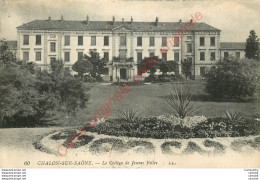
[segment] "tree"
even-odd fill
[[[92,68],[92,66],[89,61],[88,61],[85,59],[80,59],[74,63],[72,67],[73,71],[77,72],[79,76],[82,79],[80,80],[84,80],[84,74],[90,72]]]
[[[162,62],[161,64],[160,62],[159,68],[163,75],[166,75],[169,70],[168,63],[166,62]]]
[[[156,65],[152,63],[152,60],[156,61],[155,60],[159,58],[155,56],[153,57],[146,57],[143,59],[141,60],[143,61],[138,62],[138,75],[142,75],[140,74],[149,72],[149,74],[150,72],[149,77],[154,77],[155,74],[157,70],[158,66],[158,64],[156,64]],[[145,72],[146,71],[148,72]]]
[[[104,68],[106,64],[105,65],[105,61],[104,58],[100,58],[99,53],[98,53],[95,51],[90,51],[89,53],[89,57],[88,55],[84,55],[84,59],[88,61],[89,62],[90,62],[89,68],[88,72],[89,70],[91,77],[96,78],[100,78],[100,75],[103,75],[105,73]]]
[[[184,59],[181,61],[182,72],[186,79],[188,79],[188,77],[191,78],[192,74],[192,60],[190,59],[186,59],[188,58]]]
[[[54,120],[62,114],[71,115],[75,115],[75,114],[79,108],[85,108],[87,100],[88,100],[87,89],[83,83],[69,74],[64,69],[64,64],[62,60],[52,60],[50,66],[50,73],[46,71],[34,74],[34,63],[16,60],[11,56],[11,52],[4,46],[0,46],[0,55],[1,59],[0,68],[0,125],[6,126],[22,127],[27,126],[25,127],[40,125],[44,124],[48,121]]]
[[[18,124],[28,123],[36,113],[34,107],[37,106],[37,101],[38,93],[35,89],[35,78],[32,73],[31,68],[33,65],[31,62],[28,66],[26,62],[17,61],[14,56],[12,52],[8,48],[6,42],[1,42],[0,51],[0,97],[1,101],[0,106],[0,124],[7,125],[11,121],[15,119]]]
[[[166,61],[168,62],[164,62],[160,63],[159,67],[161,72],[164,74],[162,75],[166,75],[168,71],[169,72],[174,72],[175,74],[179,74],[179,70],[178,66],[179,67],[177,62],[175,61]]]
[[[75,115],[77,109],[86,107],[86,103],[88,99],[88,95],[86,94],[87,90],[87,89],[82,82],[75,78],[64,70],[64,64],[62,60],[53,60],[50,65],[51,71],[51,73],[49,74],[45,72],[41,73],[40,80],[38,87],[40,87],[39,91],[41,91],[41,93],[50,93],[54,95],[53,98],[54,99],[56,98],[59,103],[59,111],[61,111],[63,107],[63,109],[69,114],[67,115]],[[42,92],[42,89],[46,90],[44,91],[46,92]]]
[[[245,53],[245,57],[249,59],[252,59],[259,60],[259,39],[254,30],[252,30],[251,29],[250,34],[246,41]]]
[[[168,67],[168,72],[174,72],[175,74],[179,74],[179,64],[175,61],[167,61]]]
[[[0,106],[0,119],[4,125],[9,124],[6,122],[11,122],[16,124],[19,126],[23,124],[29,124],[34,123],[34,117],[36,114],[35,108],[38,104],[37,100],[38,98],[38,92],[35,87],[36,80],[34,76],[28,69],[22,68],[17,64],[13,64],[5,67],[0,67],[0,97],[1,101]]]
[[[260,78],[258,70],[259,66],[258,63],[253,60],[247,59],[238,61],[234,59],[227,59],[227,60],[217,64],[217,67],[210,68],[208,72],[204,75],[206,83],[205,91],[214,97],[221,98],[233,98],[240,99],[249,96],[253,96],[257,91],[259,83],[259,78]]]
[[[10,50],[9,52],[8,46],[6,42],[2,40],[0,40],[0,65],[3,66],[7,65],[11,63],[14,63],[16,60],[15,56]]]

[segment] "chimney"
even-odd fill
[[[133,19],[131,15],[131,19],[130,24],[134,23],[133,22]]]
[[[86,20],[87,26],[89,23],[89,16],[87,15]]]
[[[61,21],[63,21],[63,15],[61,15]]]
[[[181,18],[179,21],[179,24],[183,23],[182,22]]]
[[[113,16],[112,18],[113,22],[112,20],[112,25],[114,25],[115,21],[115,17]]]
[[[51,20],[51,16],[49,16],[48,19],[49,22]]]
[[[157,16],[155,22],[156,22],[156,26],[158,26],[158,22],[159,20]]]

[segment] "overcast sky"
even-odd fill
[[[0,0],[0,38],[4,38],[8,40],[16,40],[16,27],[33,20],[38,19],[47,19],[49,15],[54,19],[59,19],[62,14],[65,20],[85,20],[88,13],[90,20],[112,20],[112,16],[114,15],[116,19],[121,21],[122,19],[129,20],[132,15],[134,21],[155,21],[155,17],[158,16],[160,21],[171,22],[179,21],[179,19],[186,21],[190,19],[190,15],[193,15],[197,12],[201,12],[202,16],[202,21],[211,25],[221,30],[221,42],[243,42],[248,36],[250,30],[254,29],[260,37],[260,0],[242,1],[221,1],[223,0],[215,1],[196,1],[186,0],[164,1],[132,1],[104,0],[36,0]]]

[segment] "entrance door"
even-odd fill
[[[126,80],[126,69],[124,68],[120,68],[120,79],[122,79]]]

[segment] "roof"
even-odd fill
[[[0,41],[0,45],[5,42],[6,42],[9,49],[17,49],[17,41]]]
[[[159,22],[157,27],[155,23],[156,22],[134,22],[126,21],[124,22],[120,21],[116,21],[115,20],[114,25],[112,21],[89,21],[89,23],[86,22],[88,21],[78,21],[58,20],[35,20],[17,27],[18,30],[66,30],[71,31],[76,30],[81,31],[85,31],[108,30],[113,30],[121,26],[123,26],[127,29],[135,31],[146,31],[150,32],[163,31],[178,31],[184,26],[185,26],[187,22],[181,22],[183,23],[175,22]],[[201,22],[194,25],[196,26],[191,30],[196,31],[205,31],[203,30],[212,31],[220,31],[220,30],[209,25],[205,23]]]
[[[227,50],[244,50],[245,48],[245,44],[247,43],[243,42],[221,42],[220,45],[220,49]]]

